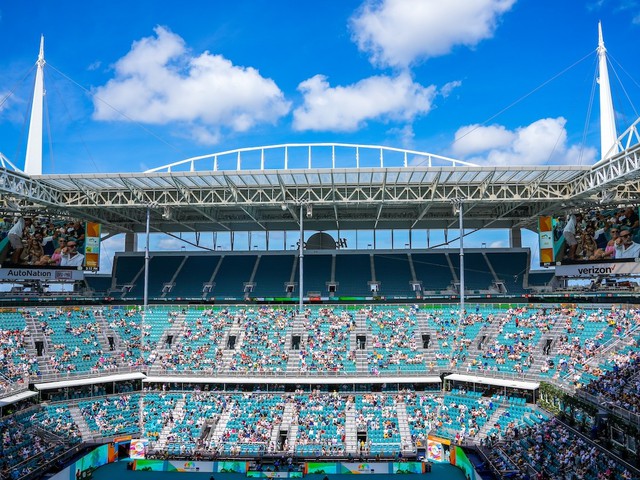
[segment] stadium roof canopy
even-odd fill
[[[636,121],[618,140],[619,153],[593,166],[479,166],[427,153],[376,146],[333,144],[294,144],[242,149],[194,158],[142,173],[43,175],[27,176],[5,161],[0,164],[0,190],[5,213],[20,211],[67,215],[101,222],[108,231],[141,232],[145,230],[147,208],[151,210],[153,231],[197,231],[296,230],[301,205],[311,205],[312,214],[305,213],[305,228],[313,230],[390,229],[426,228],[437,229],[456,227],[453,204],[464,201],[465,228],[505,228],[534,226],[538,215],[565,212],[570,208],[637,202],[640,197],[640,140]],[[233,169],[220,169],[219,165],[230,158],[234,159]],[[279,164],[279,168],[266,168],[271,163]]]

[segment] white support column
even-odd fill
[[[44,88],[43,69],[45,64],[44,55],[44,36],[41,36],[40,49],[38,59],[36,63],[37,67],[34,89],[26,152],[25,165],[25,173],[29,175],[42,175],[43,116]]]
[[[597,50],[599,63],[599,86],[601,143],[601,160],[614,155],[619,152],[616,146],[617,137],[615,119],[607,63],[606,50],[603,38],[601,23],[599,21],[598,26],[599,41]]]
[[[299,313],[301,314],[303,310],[304,296],[304,269],[303,265],[304,253],[304,234],[303,217],[304,219],[303,211],[304,207],[303,203],[300,203],[300,210],[299,214],[300,224],[299,249]]]
[[[149,268],[149,253],[150,231],[150,207],[147,207],[146,218],[146,235],[145,256],[144,279],[144,292],[143,301],[144,311],[146,312],[148,305],[148,290]]]

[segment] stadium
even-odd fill
[[[370,145],[290,144],[233,150],[185,160],[141,173],[42,175],[42,49],[38,60],[25,169],[20,169],[3,156],[0,181],[4,227],[1,244],[0,377],[0,472],[3,478],[103,478],[107,463],[156,474],[179,471],[209,479],[213,474],[279,478],[352,474],[422,474],[432,478],[640,479],[640,399],[638,277],[640,142],[636,121],[620,135],[615,134],[612,109],[602,111],[602,160],[592,166],[542,167],[487,167],[423,152]],[[232,247],[199,251],[150,251],[148,238],[154,232],[226,235]],[[509,248],[464,248],[466,234],[492,227],[510,230]],[[116,234],[125,234],[125,250],[117,253],[111,275],[99,275],[101,242]],[[531,251],[520,243],[522,228],[539,231],[541,269],[531,269]],[[427,231],[445,229],[460,248],[431,245]],[[600,93],[610,105],[604,45],[601,38]],[[146,238],[146,251],[136,251],[136,235]]]

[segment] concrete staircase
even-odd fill
[[[157,450],[164,450],[166,447],[168,442],[168,438],[175,423],[183,418],[186,413],[184,409],[186,403],[184,399],[178,399],[174,407],[172,414],[174,422],[169,422],[164,426],[159,435],[156,443],[154,448]]]
[[[367,326],[366,318],[365,314],[359,311],[355,316],[355,327],[350,336],[350,348],[356,352],[356,370],[358,374],[365,375],[369,374],[368,355],[371,348],[370,344],[371,340]],[[366,339],[366,347],[364,350],[358,348],[357,341],[357,336],[364,336]]]
[[[78,427],[80,432],[82,441],[87,442],[93,440],[95,436],[91,431],[80,410],[77,405],[70,405],[69,410],[72,418],[74,422]]]
[[[300,337],[300,349],[303,349],[308,340],[308,334],[305,325],[306,319],[304,314],[297,314],[293,321],[292,326],[286,336],[285,341],[285,351],[289,353],[286,369],[287,373],[298,373],[300,370],[300,361],[299,350],[295,350],[291,348],[292,343],[292,339],[295,335]]]
[[[275,425],[271,431],[270,444],[267,452],[276,452],[283,451],[278,447],[280,436],[283,432],[287,432],[287,438],[288,452],[292,452],[294,451],[297,438],[298,426],[297,424],[298,414],[295,403],[291,401],[286,403],[282,416],[281,423]]]
[[[213,450],[216,445],[220,440],[225,431],[230,418],[231,412],[235,405],[235,402],[230,402],[220,416],[211,437],[211,441],[210,445]]]
[[[168,345],[167,340],[170,335],[173,338],[172,345],[183,341],[183,331],[185,324],[186,315],[181,313],[179,315],[175,316],[170,326],[164,331],[157,344],[156,349],[159,359],[167,353],[171,352],[171,347]],[[160,361],[156,361],[150,369],[150,373],[161,373]]]
[[[478,433],[475,438],[478,442],[484,439],[488,436],[488,432],[492,429],[494,425],[497,421],[507,409],[506,407],[502,406],[498,406],[493,412],[491,416],[487,420],[487,421],[480,429]]]
[[[119,338],[115,331],[110,327],[106,319],[103,314],[101,309],[99,309],[94,312],[94,317],[98,324],[100,328],[100,332],[97,336],[103,351],[107,352],[111,350],[108,340],[108,336],[109,337],[113,338],[114,344],[114,351],[119,348]]]
[[[410,454],[415,451],[409,426],[406,407],[405,403],[394,399],[394,404],[396,409],[399,429],[401,440],[401,446],[403,454]]]
[[[357,431],[356,416],[355,403],[351,402],[346,402],[345,435],[345,449],[347,454],[351,454],[355,456],[357,452]]]

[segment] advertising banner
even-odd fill
[[[132,439],[130,445],[130,458],[135,460],[138,459],[143,459],[146,457],[146,453],[148,444],[148,439]]]
[[[201,472],[214,473],[214,462],[192,461],[170,460],[166,464],[167,471],[174,472]]]
[[[338,464],[336,463],[307,462],[305,465],[305,474],[338,474]]]
[[[446,439],[433,436],[429,435],[427,442],[427,460],[434,462],[443,462],[450,463],[450,457],[449,453],[450,447],[450,441]]]
[[[339,469],[338,473],[345,474],[389,474],[389,463],[358,462],[345,462],[339,464]]]
[[[55,282],[71,282],[84,279],[84,271],[73,269],[56,269],[40,268],[18,267],[12,267],[10,268],[4,268],[0,269],[0,281],[14,281],[37,280]]]
[[[471,480],[475,480],[475,471],[470,461],[461,447],[457,446],[452,451],[452,457],[456,456],[455,457],[455,466],[461,469],[464,473],[466,478]]]
[[[622,262],[618,263],[579,264],[565,265],[559,265],[555,267],[555,272],[556,276],[590,278],[602,275],[640,275],[640,263],[636,262]]]
[[[247,477],[256,478],[268,478],[272,479],[277,478],[302,478],[303,476],[302,472],[296,471],[291,472],[285,471],[281,472],[265,471],[247,471]]]
[[[87,270],[99,270],[100,266],[100,252],[101,230],[101,224],[93,222],[87,222],[85,232],[85,243],[84,250],[85,254],[84,265]]]
[[[425,469],[426,465],[422,462],[394,462],[392,465],[392,474],[420,474],[425,473]]]
[[[135,459],[133,466],[133,470],[140,471],[165,471],[166,467],[165,464],[166,460],[161,460],[153,459],[149,460],[143,459]]]
[[[94,471],[105,464],[117,461],[117,452],[114,447],[114,444],[110,443],[98,447],[87,454],[51,478],[51,480],[89,480],[93,478]]]

